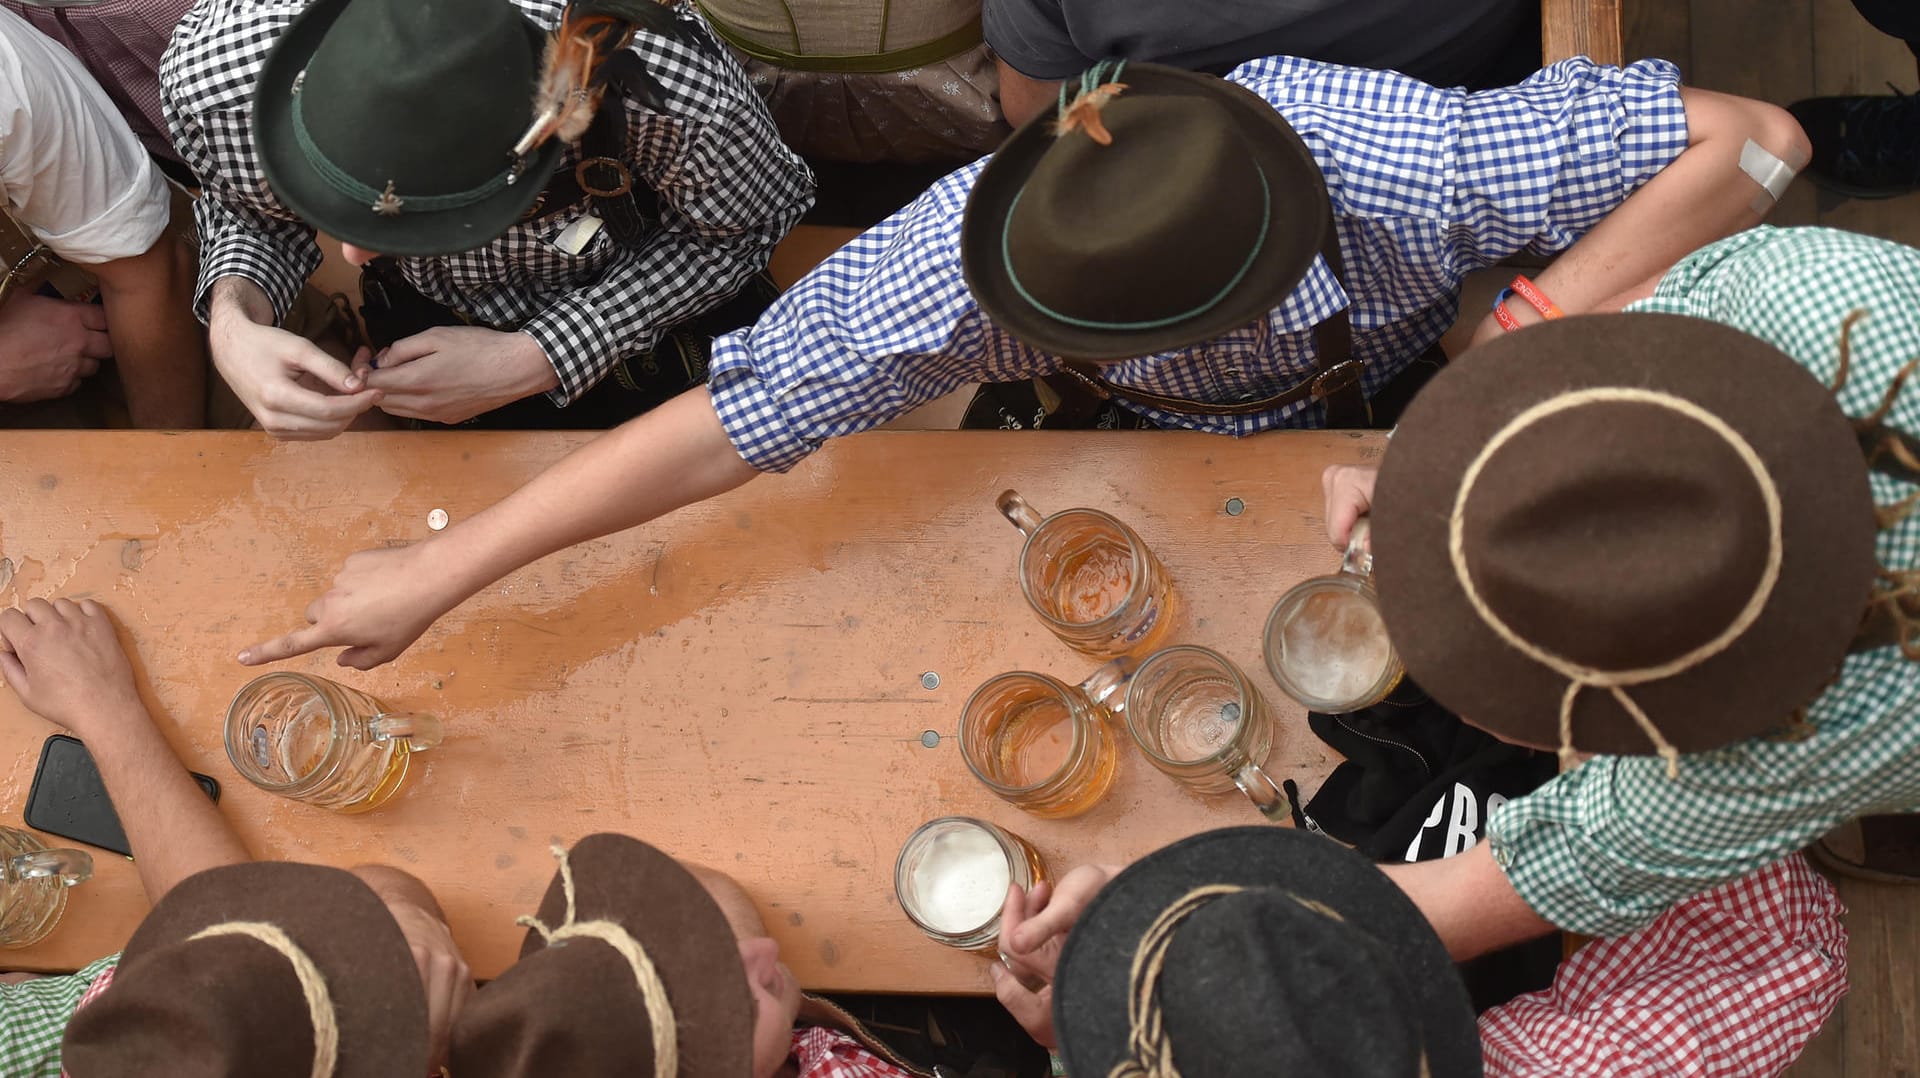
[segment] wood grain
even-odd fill
[[[1550,64],[1569,57],[1585,55],[1602,64],[1620,64],[1624,60],[1621,0],[1542,0],[1543,62]]]
[[[1059,872],[1087,860],[1126,860],[1200,829],[1259,821],[1238,795],[1203,799],[1181,792],[1128,749],[1110,799],[1078,820],[1039,821],[995,800],[968,775],[952,738],[965,695],[994,672],[1033,668],[1078,681],[1094,664],[1054,640],[1022,605],[1013,573],[1020,537],[992,508],[994,494],[1011,485],[1046,512],[1084,504],[1113,511],[1143,534],[1172,572],[1184,609],[1174,640],[1212,645],[1243,666],[1280,717],[1270,770],[1311,792],[1336,761],[1272,684],[1259,655],[1267,609],[1287,586],[1338,562],[1321,531],[1321,468],[1378,456],[1381,435],[1280,433],[1243,440],[1184,433],[876,433],[839,441],[798,469],[613,538],[581,545],[507,577],[446,617],[398,662],[363,675],[317,655],[282,665],[338,678],[401,708],[440,714],[449,740],[422,756],[399,797],[371,815],[347,818],[263,794],[238,778],[224,757],[221,722],[232,695],[251,675],[231,660],[236,649],[291,628],[351,551],[428,539],[427,513],[442,507],[457,521],[479,511],[585,440],[573,434],[350,434],[326,443],[282,444],[251,433],[38,432],[0,435],[0,553],[13,567],[0,601],[59,594],[100,598],[119,616],[147,699],[188,765],[223,779],[223,809],[258,855],[342,865],[387,861],[420,875],[437,891],[477,976],[497,975],[519,946],[513,917],[531,910],[554,870],[548,847],[599,830],[625,831],[736,876],[753,895],[801,981],[812,988],[987,992],[983,962],[923,940],[894,906],[890,873],[899,842],[923,820],[950,813],[984,816],[1027,836]],[[105,857],[98,878],[76,890],[64,925],[40,946],[8,956],[23,969],[70,969],[119,947],[145,911],[132,864]],[[0,693],[0,822],[17,823],[47,725]]]

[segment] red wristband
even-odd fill
[[[1522,274],[1517,274],[1510,286],[1512,294],[1518,295],[1548,320],[1564,317],[1564,312],[1539,289],[1531,279]]]

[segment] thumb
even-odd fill
[[[440,350],[438,337],[431,329],[396,341],[377,356],[378,370],[388,370],[435,353]]]
[[[28,691],[26,671],[18,656],[10,650],[0,650],[0,678],[17,693],[23,694]]]
[[[293,366],[313,376],[331,389],[343,394],[352,394],[363,388],[363,379],[361,375],[304,339],[297,339],[297,345],[290,356]]]

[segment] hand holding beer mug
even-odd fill
[[[1363,516],[1354,524],[1338,573],[1312,578],[1287,591],[1272,610],[1264,635],[1264,652],[1269,671],[1283,690],[1313,711],[1336,714],[1357,711],[1382,701],[1400,682],[1404,670],[1388,638],[1371,575],[1370,520]]]
[[[1240,789],[1267,819],[1283,819],[1291,809],[1286,795],[1262,767],[1272,747],[1272,719],[1260,694],[1230,661],[1207,648],[1182,645],[1156,652],[1141,665],[1128,687],[1123,712],[1129,730],[1145,757],[1158,769],[1198,792],[1211,793]]]
[[[69,888],[91,878],[92,856],[75,849],[48,849],[31,833],[0,825],[0,949],[26,948],[46,937],[58,923],[65,912]]]
[[[1137,534],[1114,517],[1093,509],[1070,509],[1043,518],[1017,492],[1008,489],[997,498],[998,509],[1027,536],[1019,561],[1020,586],[1030,607],[1059,639],[1078,651],[1101,659],[1150,652],[1171,625],[1173,592],[1165,568]]]
[[[230,706],[224,733],[228,758],[241,775],[264,790],[348,814],[370,811],[391,798],[403,784],[410,755],[430,748],[441,740],[441,726],[433,716],[390,712],[374,697],[323,678],[284,672],[266,674],[244,685]]]
[[[1037,851],[1021,837],[991,823],[967,817],[941,817],[922,825],[905,841],[896,861],[894,884],[901,910],[931,939],[953,947],[997,955],[1001,912],[1011,884],[1026,888],[1047,878],[1046,868]]]
[[[1033,815],[1050,818],[1072,817],[1090,809],[1104,797],[1115,778],[1118,757],[1106,702],[1120,692],[1137,664],[1127,657],[1109,661],[1079,686],[1071,686],[1044,674],[1025,672],[1002,673],[986,681],[967,701],[960,723],[960,753],[973,774],[996,795]]]

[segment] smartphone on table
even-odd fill
[[[93,758],[82,741],[64,733],[47,737],[28,797],[24,818],[28,827],[131,857],[132,852]],[[190,773],[212,802],[219,802],[219,785],[216,779],[200,773]]]

